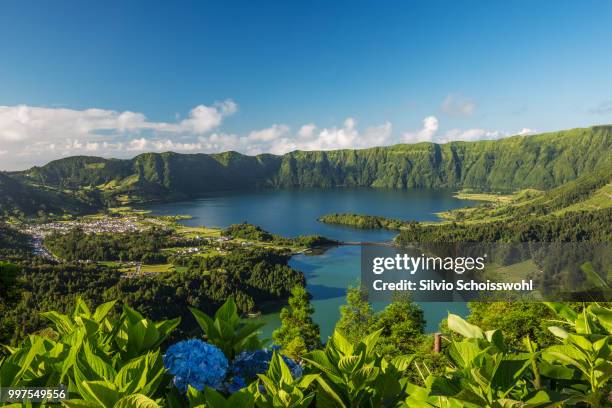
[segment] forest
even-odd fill
[[[55,233],[45,238],[45,245],[55,254],[68,261],[86,260],[101,261],[133,261],[149,263],[162,263],[166,261],[166,256],[160,251],[164,246],[168,246],[168,240],[171,234],[170,230],[153,229],[136,233],[110,233],[88,234],[77,228],[65,234]]]

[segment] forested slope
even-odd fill
[[[58,191],[33,186],[11,177],[4,173],[0,172],[0,216],[6,215],[25,214],[35,214],[39,212],[50,213],[62,213],[66,212],[79,213],[90,212],[94,207],[93,200],[93,196],[85,198],[82,194],[74,193],[70,194]]]

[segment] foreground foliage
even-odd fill
[[[6,347],[10,355],[0,362],[0,386],[68,386],[69,399],[62,403],[67,407],[239,407],[496,407],[607,406],[611,390],[612,364],[612,310],[592,303],[578,312],[564,304],[547,304],[557,317],[548,330],[559,339],[557,344],[541,349],[526,337],[521,349],[511,347],[500,330],[485,331],[455,315],[449,315],[448,327],[454,334],[448,340],[446,351],[449,363],[442,374],[432,375],[425,364],[419,363],[414,355],[399,355],[389,359],[378,352],[377,347],[383,328],[352,343],[337,330],[329,339],[323,349],[315,349],[303,355],[300,365],[275,350],[261,349],[262,344],[257,337],[258,326],[243,321],[239,316],[235,303],[230,299],[211,317],[198,310],[192,312],[204,330],[206,342],[194,339],[176,343],[163,352],[159,349],[178,324],[178,320],[152,322],[129,307],[124,307],[120,315],[112,315],[114,302],[102,304],[93,312],[79,298],[72,313],[67,315],[52,311],[43,314],[53,329],[43,334],[31,335],[16,348]],[[416,370],[422,377],[422,383],[417,385],[409,377]]]

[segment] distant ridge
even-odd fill
[[[167,201],[197,197],[212,191],[260,188],[361,187],[408,188],[467,188],[490,191],[508,191],[526,188],[549,189],[561,185],[610,162],[612,157],[612,126],[596,126],[529,136],[515,136],[493,141],[404,144],[355,150],[350,149],[327,151],[295,151],[280,156],[268,154],[249,156],[234,152],[211,154],[145,153],[130,159],[108,159],[86,156],[75,156],[53,161],[41,167],[34,167],[26,171],[10,173],[10,177],[24,184],[87,194],[90,200],[98,201],[103,205],[112,205],[123,202]]]

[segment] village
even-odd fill
[[[241,238],[234,238],[224,235],[221,229],[202,226],[186,226],[178,222],[182,217],[155,216],[126,207],[119,213],[108,213],[85,216],[74,219],[39,223],[34,222],[21,224],[19,231],[31,237],[32,251],[33,255],[41,257],[48,261],[59,263],[66,261],[55,254],[45,246],[45,239],[54,234],[65,235],[77,229],[88,235],[103,234],[138,234],[153,229],[172,232],[161,251],[168,260],[161,263],[151,263],[138,260],[93,261],[89,259],[78,259],[79,263],[96,263],[118,268],[122,273],[121,278],[135,278],[151,276],[161,273],[181,271],[186,268],[174,264],[176,259],[183,258],[217,255],[225,255],[236,249],[255,246],[275,246],[274,244],[254,241]],[[304,248],[293,248],[293,252],[302,252]]]

